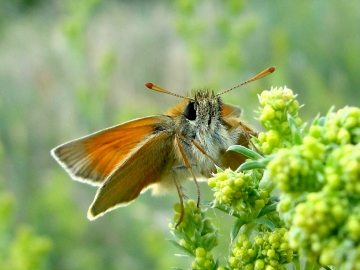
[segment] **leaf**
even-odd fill
[[[269,220],[268,219],[258,218],[251,221],[251,223],[253,223],[263,225],[267,227],[273,231],[274,231],[275,227],[275,224]]]
[[[241,154],[254,160],[257,160],[263,158],[260,154],[253,150],[248,148],[241,145],[233,145],[228,148],[228,151],[233,151]]]
[[[269,202],[271,202],[275,203],[280,201],[280,197],[278,196],[273,196],[269,198]]]
[[[201,202],[201,205],[207,207],[212,207],[210,208],[214,207],[213,204],[213,202],[212,201],[205,201]]]
[[[288,119],[288,120],[292,135],[292,138],[293,144],[298,145],[300,145],[302,142],[301,134],[300,130],[295,121],[295,120],[292,115],[288,113],[287,117]]]
[[[259,189],[263,189],[267,191],[269,193],[273,192],[272,191],[276,186],[276,184],[272,179],[269,174],[268,170],[265,170],[263,174],[263,176],[259,183]],[[254,173],[253,175],[255,175]]]
[[[248,170],[258,169],[262,169],[266,168],[266,164],[264,162],[256,161],[248,161],[244,163],[234,172],[238,172],[237,173],[241,171]]]
[[[214,269],[218,269],[219,265],[219,260],[218,258],[215,262],[215,264]]]
[[[235,222],[230,232],[230,236],[231,242],[232,244],[238,234],[240,229],[245,223],[241,218],[238,218]]]
[[[223,169],[219,167],[215,164],[215,165],[217,172],[217,173],[222,172],[223,172]]]
[[[195,257],[195,254],[194,254],[190,251],[184,247],[180,245],[180,244],[173,240],[167,240],[169,241],[178,248],[183,251],[189,255],[193,257]]]
[[[211,227],[205,227],[204,224],[210,220],[211,222],[211,218],[204,218],[202,222],[202,226],[200,232],[201,230],[201,235],[205,235],[210,232],[213,232],[213,228]]]
[[[273,203],[275,204],[268,205],[266,206],[259,212],[258,217],[264,216],[265,215],[271,212],[272,212],[276,211],[277,203]]]
[[[216,231],[212,233],[209,233],[203,236],[200,242],[200,245],[207,251],[211,251],[218,243],[218,235]]]
[[[201,237],[202,239],[201,234],[200,232],[196,230],[194,233],[194,242],[198,242],[201,241]]]
[[[192,215],[188,215],[187,227],[185,232],[184,233],[188,235],[189,235],[189,232],[194,232],[196,238],[196,235],[197,237],[196,233],[200,234],[201,233],[197,230],[199,229],[198,226],[197,222],[194,220],[194,216],[191,214]]]
[[[183,239],[187,242],[191,242],[191,240],[189,236],[184,232],[177,230],[179,229],[175,229],[170,232],[176,237],[181,240],[182,239]]]
[[[183,232],[177,229],[175,229],[171,231],[173,235],[179,239],[183,239],[185,235]]]
[[[305,201],[307,197],[308,193],[309,192],[302,192],[304,193],[300,193],[302,194],[291,201],[292,207],[292,208],[296,206],[298,204]]]
[[[234,216],[238,218],[240,218],[240,216],[238,212],[233,210],[231,207],[223,205],[216,205],[213,207],[232,216]]]
[[[310,126],[318,125],[320,117],[320,113],[319,112],[313,120]]]

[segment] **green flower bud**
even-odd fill
[[[204,257],[206,256],[206,252],[204,248],[200,247],[198,248],[197,248],[195,252],[196,252],[196,257]]]
[[[277,255],[276,254],[275,250],[271,249],[267,250],[267,251],[266,255],[271,258],[273,258]]]
[[[254,270],[254,265],[251,263],[247,264],[246,263],[244,270]]]
[[[273,266],[269,265],[267,265],[265,269],[266,270],[275,270],[275,268]]]
[[[238,267],[239,263],[239,259],[235,257],[230,257],[229,260],[229,265],[232,267]]]
[[[259,259],[255,261],[255,269],[258,270],[264,269],[265,265],[265,264],[264,260]]]

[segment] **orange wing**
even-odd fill
[[[240,107],[231,105],[229,104],[225,104],[223,103],[221,107],[221,109],[222,117],[226,118],[233,117],[238,118],[240,117],[242,113],[242,109]]]
[[[241,112],[242,112],[241,108],[226,104],[222,104],[222,113],[223,119],[227,126],[230,133],[235,130],[239,128],[241,129],[240,135],[239,135],[237,143],[238,145],[242,145],[248,147],[249,145],[248,137],[255,136],[258,134],[240,120]],[[236,170],[241,164],[245,162],[246,157],[240,154],[233,151],[228,151],[223,153],[221,160],[222,165],[227,168],[231,168],[232,170]],[[245,135],[248,134],[248,136]]]
[[[169,118],[166,116],[159,115],[157,116],[152,116],[127,122],[98,132],[82,138],[68,142],[55,148],[51,152],[54,157],[65,169],[71,176],[75,180],[86,182],[93,185],[101,185],[106,178],[130,153],[139,143],[154,133],[161,122],[164,121],[164,117]]]
[[[173,164],[168,161],[173,159],[173,133],[162,131],[158,133],[150,136],[142,143],[127,157],[113,173],[111,173],[102,186],[98,189],[97,194],[88,212],[88,219],[93,220],[109,211],[121,206],[125,206],[134,200],[141,192],[145,190],[153,184],[159,183],[164,173],[170,171]]]

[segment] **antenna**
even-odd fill
[[[145,86],[150,89],[156,91],[167,94],[175,96],[181,98],[185,99],[192,100],[191,98],[187,97],[177,94],[170,92],[152,83],[146,83]]]
[[[275,71],[275,67],[271,67],[267,69],[266,69],[258,74],[252,78],[242,83],[231,88],[221,92],[215,95],[218,96],[231,91],[242,86],[259,79],[268,75],[274,72]]]

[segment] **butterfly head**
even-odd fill
[[[194,98],[188,102],[185,108],[184,107],[183,115],[190,124],[195,126],[199,128],[209,129],[215,121],[220,119],[221,115],[221,101],[219,97],[215,96],[214,92],[206,91],[198,91],[194,93]]]

